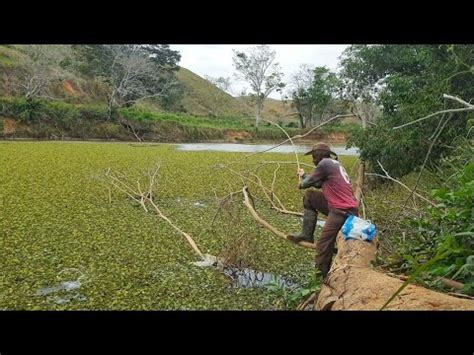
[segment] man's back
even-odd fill
[[[337,161],[330,158],[323,158],[318,164],[313,172],[304,177],[304,185],[308,186],[321,187],[324,195],[330,208],[347,209],[358,207],[358,203],[354,196],[353,190],[350,181],[349,177],[344,167]]]

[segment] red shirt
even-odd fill
[[[338,161],[328,158],[324,158],[319,162],[314,171],[308,174],[304,174],[300,187],[304,189],[310,187],[322,188],[322,192],[328,203],[329,208],[345,209],[358,208],[358,202],[355,197],[353,191],[348,174],[342,165]]]

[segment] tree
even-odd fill
[[[364,132],[360,132],[352,137],[352,143],[361,149],[361,158],[370,162],[374,170],[378,170],[378,160],[394,178],[405,175],[423,164],[436,132],[437,141],[430,152],[425,166],[435,168],[438,159],[452,150],[451,144],[455,137],[466,132],[469,119],[473,119],[472,113],[463,112],[441,115],[436,119],[425,120],[406,129],[392,129],[396,127],[436,111],[457,107],[455,102],[443,100],[443,94],[453,94],[469,100],[474,97],[474,45],[357,45],[347,48],[341,58],[341,74],[345,82],[345,90],[351,92],[356,99],[367,102],[371,100],[382,107],[381,117]]]
[[[256,115],[256,128],[258,126],[262,109],[263,109],[264,101],[272,92],[276,91],[280,92],[286,86],[282,81],[283,74],[278,63],[274,63],[276,52],[266,45],[262,45],[253,47],[246,52],[234,51],[233,63],[237,71],[236,77],[249,83],[252,90],[253,90],[252,97],[255,101]]]
[[[96,76],[110,85],[109,101],[109,109],[110,115],[116,107],[129,106],[141,100],[152,98],[160,98],[166,102],[170,97],[179,95],[180,85],[174,73],[177,68],[177,61],[180,57],[177,52],[169,50],[168,46],[150,45],[145,46],[137,45],[94,45],[75,48],[80,60],[79,70],[84,74]]]
[[[335,73],[331,72],[327,67],[323,66],[314,68],[314,77],[313,84],[310,88],[310,96],[314,105],[312,121],[312,125],[322,122],[324,114],[339,88],[339,81]]]
[[[48,89],[53,82],[61,81],[65,75],[61,69],[61,65],[68,56],[70,51],[69,46],[45,45],[30,45],[28,46],[18,46],[17,48],[27,55],[21,64],[19,77],[20,79],[20,90],[25,98],[28,99],[39,97],[52,98],[46,94]]]
[[[149,45],[140,45],[138,49],[149,55],[150,59],[161,69],[171,71],[175,71],[179,70],[178,64],[181,59],[181,54],[177,51],[171,50],[168,45],[164,45],[156,44],[152,45],[148,44]]]
[[[228,98],[229,92],[231,88],[232,84],[230,77],[214,77],[206,75],[205,77],[208,81],[219,89],[215,91],[215,93],[212,98],[213,110],[214,115],[218,115],[220,109],[224,104],[225,99]]]
[[[309,124],[316,124],[322,121],[324,115],[340,86],[339,81],[335,73],[331,72],[327,67],[317,67],[313,68],[308,65],[301,65],[299,71],[294,74],[292,78],[293,84],[292,96],[294,105],[298,111],[300,116],[300,124],[303,129]]]
[[[297,72],[292,75],[290,83],[291,87],[290,89],[292,100],[292,106],[296,108],[299,114],[300,126],[301,128],[305,128],[311,122],[313,113],[313,103],[309,94],[309,89],[313,86],[314,76],[313,67],[307,64],[302,64]]]

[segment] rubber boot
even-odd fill
[[[313,211],[314,210],[305,209],[303,215],[303,219],[302,232],[298,234],[290,234],[289,239],[295,243],[302,241],[311,242],[309,243],[314,243],[314,233],[317,221],[317,212]]]

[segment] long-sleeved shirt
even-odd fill
[[[317,165],[314,171],[303,175],[303,179],[299,187],[303,189],[311,187],[322,188],[322,192],[328,203],[329,208],[346,209],[358,207],[358,202],[355,197],[353,191],[348,174],[342,165],[338,161],[328,158],[323,158]]]

